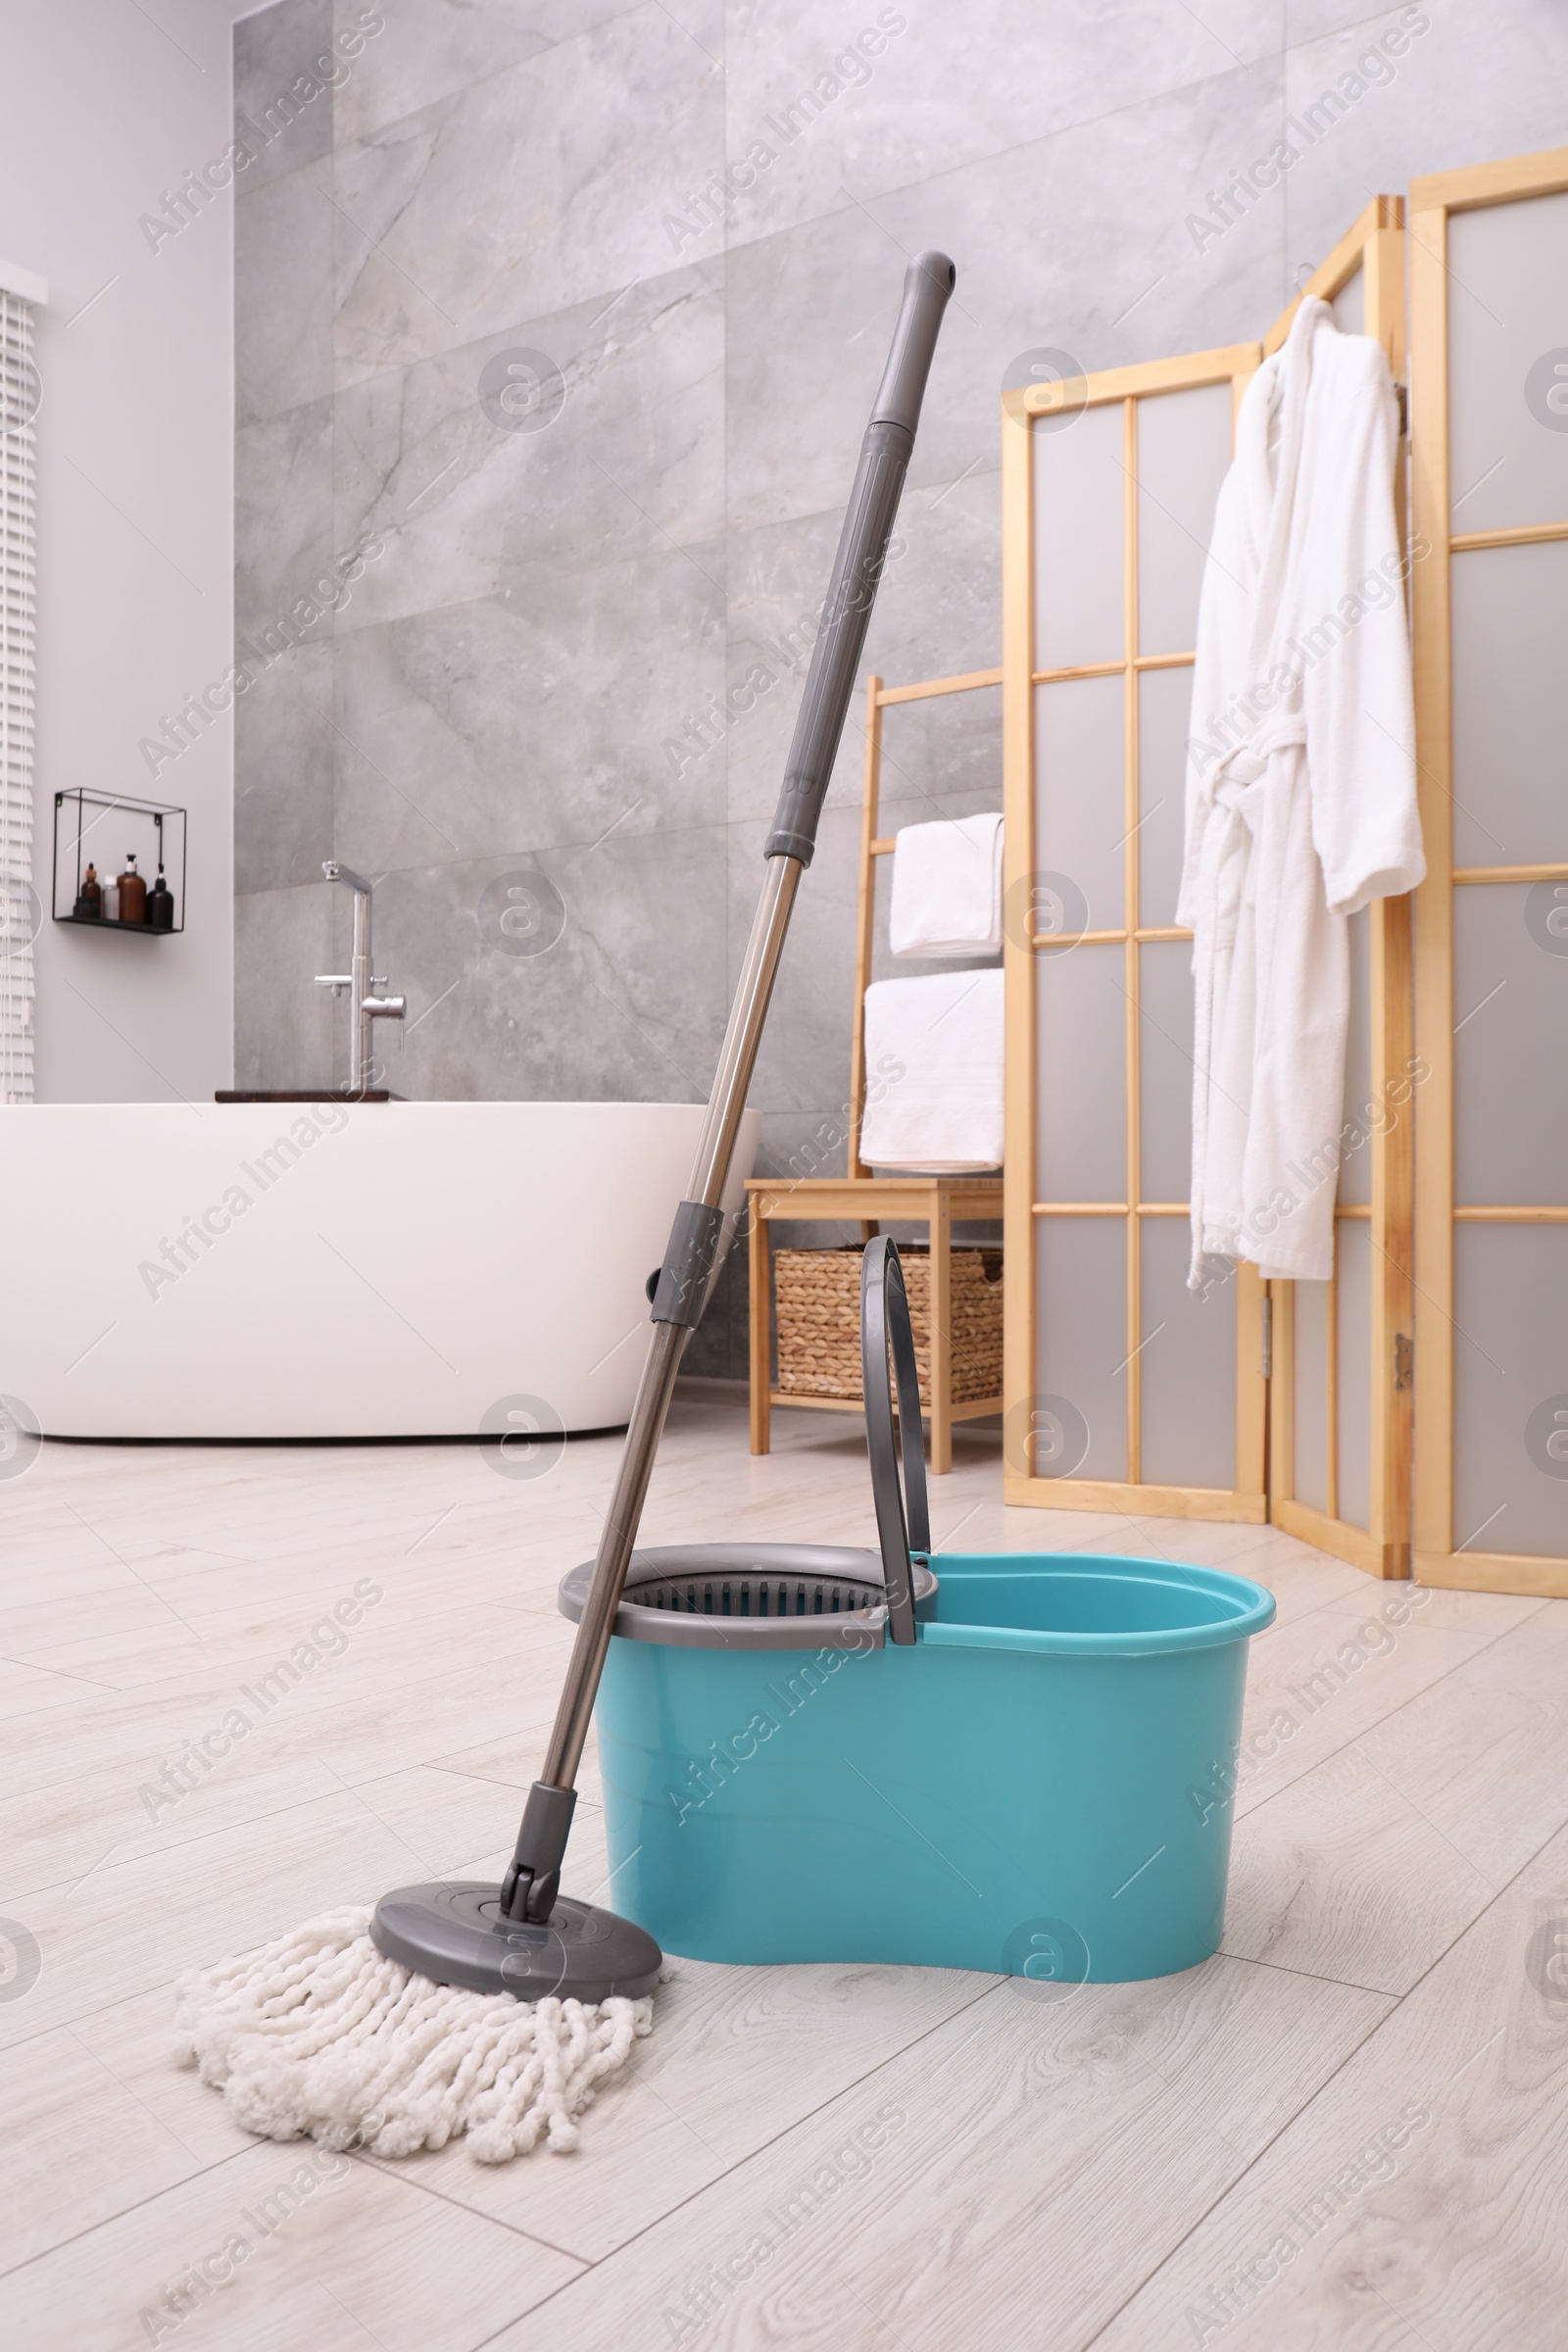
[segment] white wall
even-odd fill
[[[46,909],[36,949],[36,1096],[40,1102],[199,1100],[232,1081],[232,732],[225,717],[153,780],[137,746],[183,698],[223,675],[232,636],[232,198],[226,194],[154,253],[138,221],[187,171],[222,154],[230,136],[231,21],[246,11],[223,0],[160,0],[153,19],[122,0],[0,0],[0,256],[49,280],[34,352],[43,387],[37,421],[37,642],[34,877]],[[186,932],[156,942],[83,933],[48,920],[54,792],[82,787],[172,802],[190,809]]]

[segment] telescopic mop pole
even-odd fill
[[[956,272],[947,255],[927,251],[910,264],[887,368],[866,430],[772,829],[764,850],[766,872],[707,1111],[688,1193],[677,1209],[656,1289],[648,1353],[541,1777],[530,1789],[500,1904],[514,1921],[547,1922],[554,1906],[575,1800],[575,1780],[680,1360],[707,1301],[723,1227],[722,1200],[741,1118],[801,874],[812,858],[816,831],[903,488],[935,344]]]

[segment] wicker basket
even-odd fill
[[[860,1361],[860,1246],[851,1245],[834,1250],[778,1250],[774,1255],[779,1395],[820,1397],[858,1405],[862,1399]],[[1003,1384],[1003,1251],[999,1249],[957,1247],[951,1254],[951,1402],[956,1405],[1001,1398]],[[930,1406],[930,1254],[926,1246],[899,1245],[915,1343],[921,1401]]]

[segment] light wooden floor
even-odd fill
[[[482,2169],[460,2148],[396,2166],[347,2159],[207,2302],[158,2341],[287,2352],[624,2352],[801,2345],[842,2352],[1181,2347],[1530,2352],[1568,2343],[1568,1993],[1544,1969],[1554,1921],[1568,1950],[1568,1603],[1435,1592],[1403,1628],[1377,1620],[1389,1590],[1275,1532],[1004,1511],[994,1441],[961,1435],[935,1505],[939,1545],[1172,1550],[1266,1581],[1281,1614],[1252,1651],[1250,1724],[1293,1723],[1241,1785],[1225,1952],[1188,1976],[1038,2002],[1007,1980],[878,1967],[732,1970],[682,1962],[630,2076],[592,2111],[581,2155]],[[155,2340],[141,2313],[290,2178],[301,2151],[247,2140],[165,2049],[174,1973],[419,1875],[500,1872],[543,1741],[567,1645],[555,1582],[592,1548],[616,1442],[581,1441],[534,1483],[502,1480],[472,1448],[46,1448],[25,1476],[0,1485],[0,1705],[6,1738],[0,1912],[38,1939],[43,1971],[20,1996],[0,1984],[0,2343],[86,2352]],[[678,1403],[646,1524],[649,1538],[872,1539],[863,1454],[852,1424],[780,1411],[770,1457],[748,1456],[744,1411],[710,1401]],[[151,1820],[139,1790],[367,1576],[382,1589],[341,1655],[325,1657],[209,1779]],[[589,1774],[567,1889],[602,1893],[603,1850]],[[1351,1642],[1363,1661],[1331,1695],[1308,1680]]]

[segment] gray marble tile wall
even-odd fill
[[[311,983],[344,956],[348,904],[319,880],[328,855],[377,876],[377,960],[412,1006],[392,1084],[410,1097],[701,1099],[708,1091],[803,672],[788,651],[818,603],[909,252],[940,244],[960,272],[865,663],[895,681],[999,661],[998,391],[1013,359],[1046,344],[1098,368],[1255,336],[1378,188],[1560,140],[1568,74],[1556,0],[1435,0],[1369,16],[1351,0],[282,0],[235,27],[237,133],[255,149],[236,201],[238,650],[254,681],[236,704],[236,1083],[313,1085],[344,1074],[345,1015]],[[799,911],[753,1098],[764,1110],[762,1166],[778,1169],[838,1121],[847,1089],[860,734],[854,718]],[[959,713],[899,714],[889,737],[889,822],[999,804],[999,698],[979,696]],[[1285,135],[1285,119],[1349,74],[1363,90],[1279,183],[1222,235],[1194,235],[1211,192]],[[688,1362],[709,1373],[744,1372],[744,1303],[734,1265]],[[509,953],[494,911],[516,875],[545,877],[543,953]],[[760,661],[772,682],[724,733],[704,715]],[[1409,36],[1391,78],[1356,75],[1356,62],[1391,24]]]

